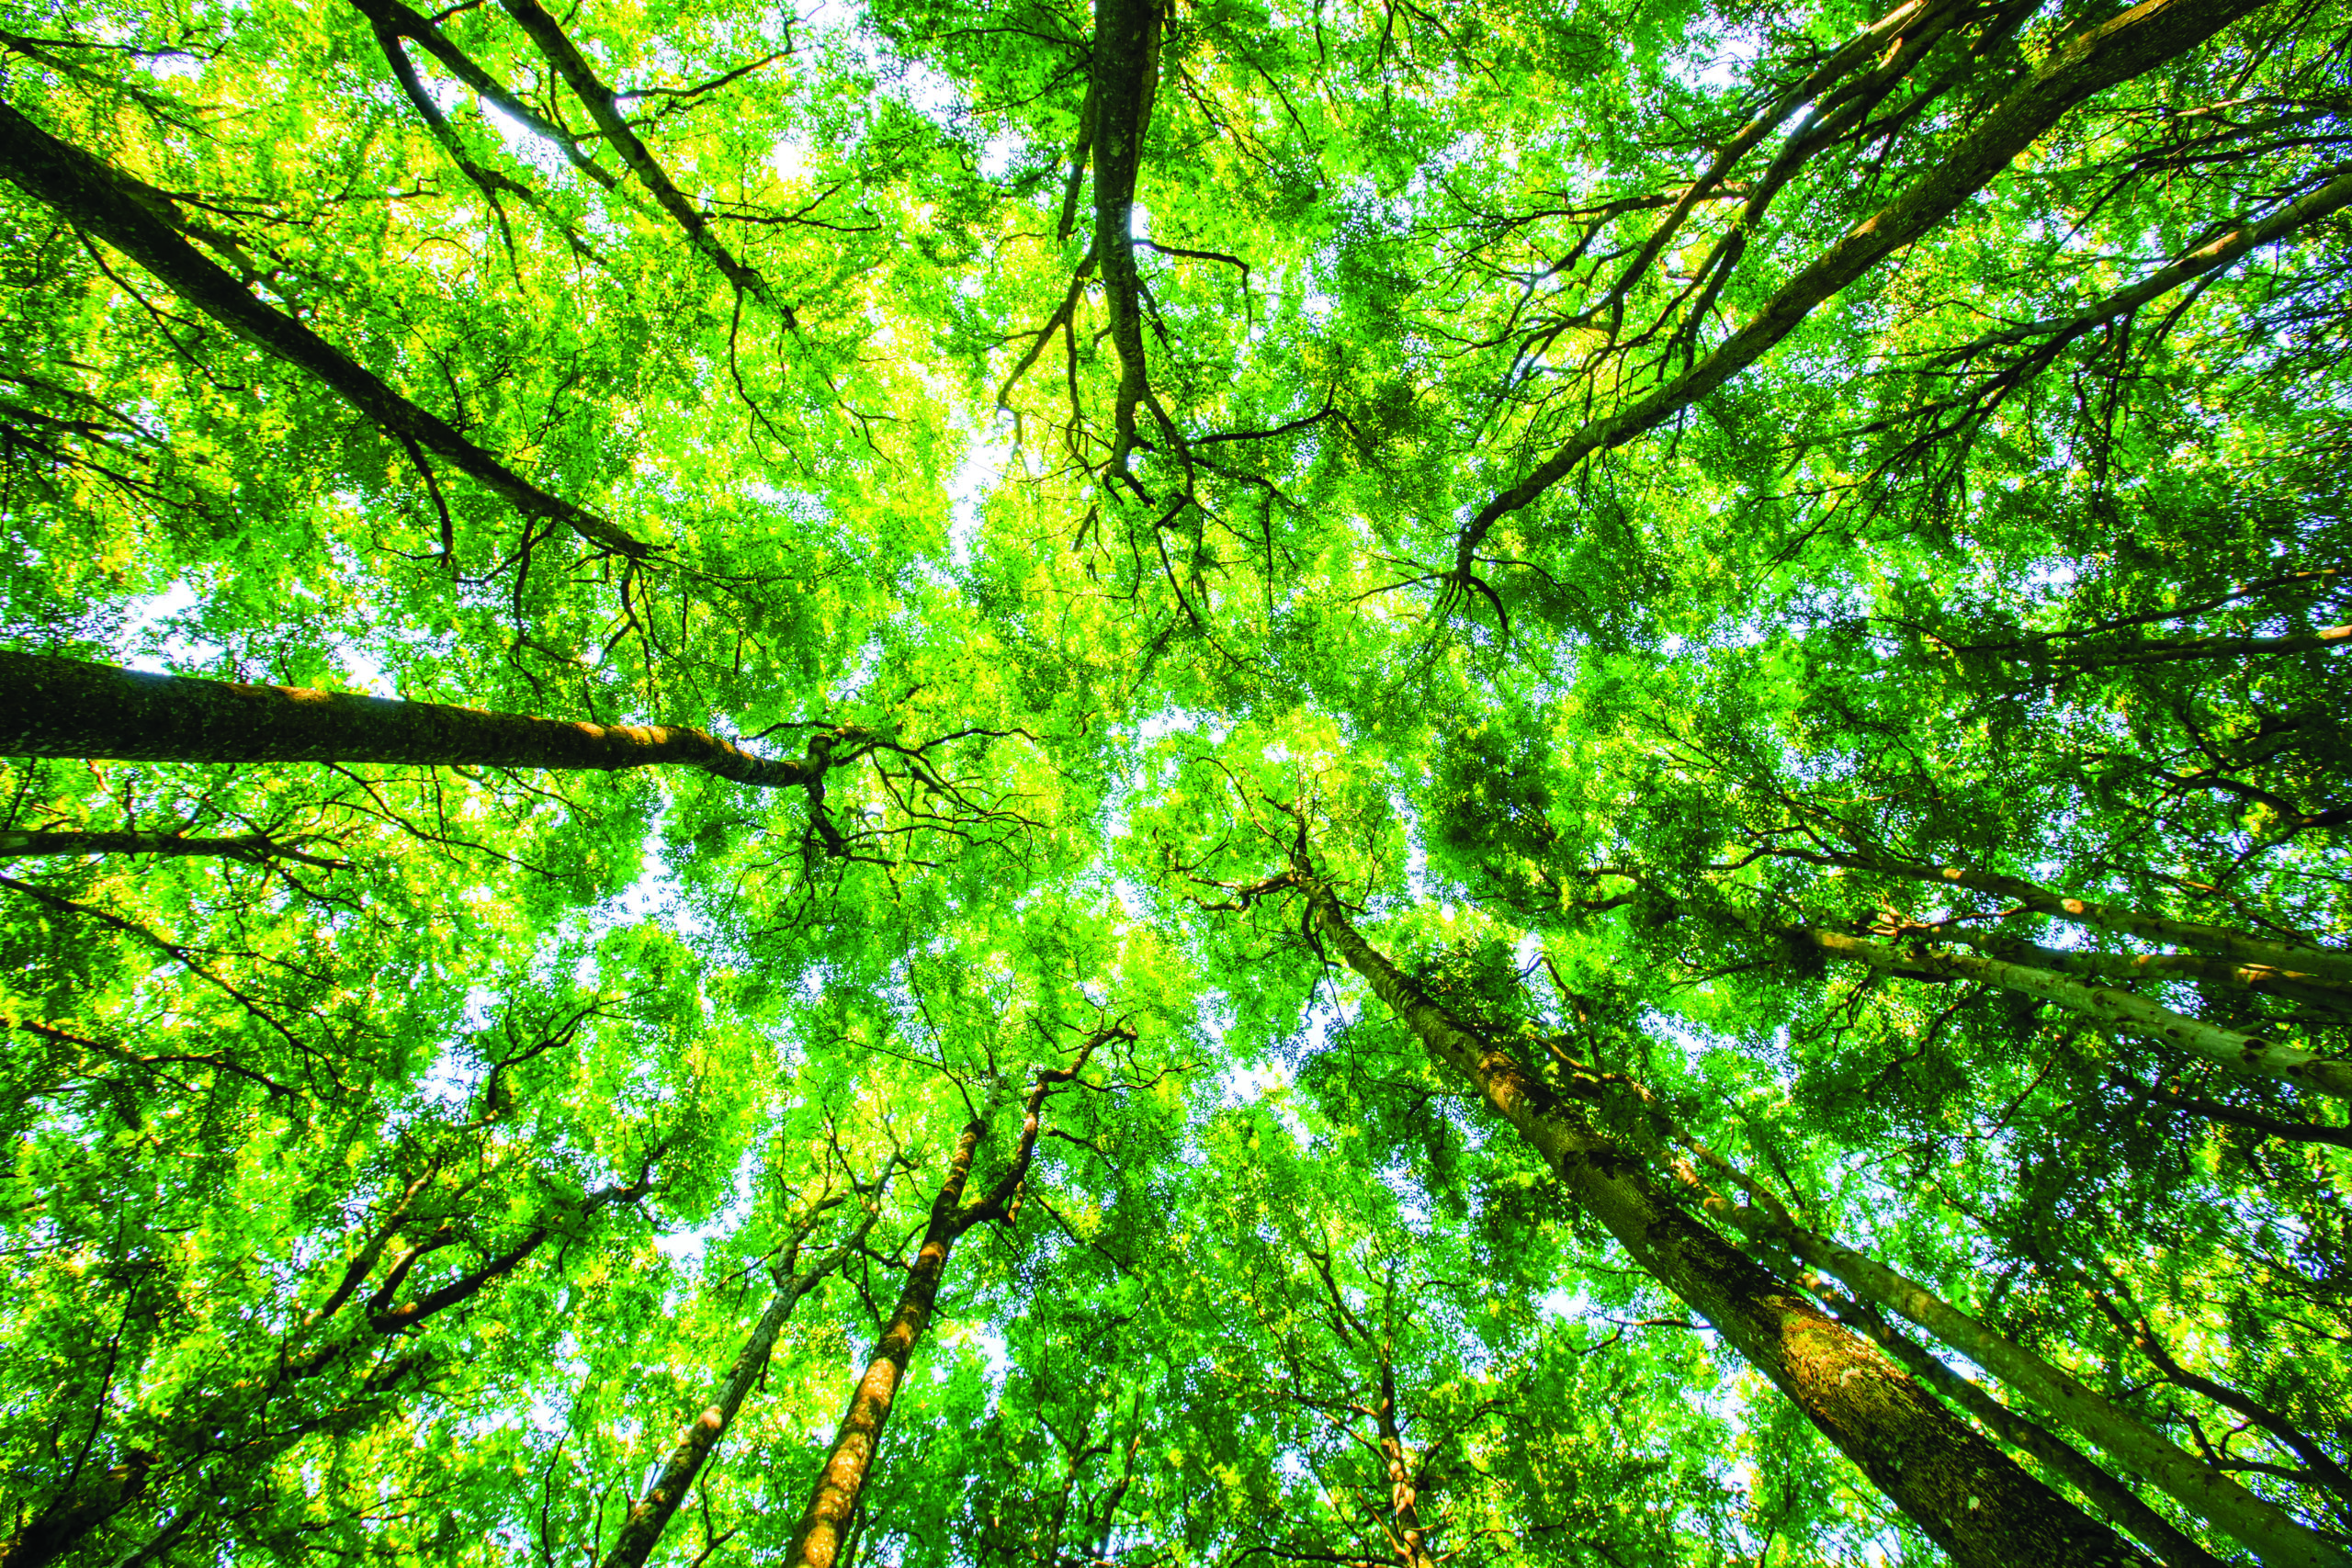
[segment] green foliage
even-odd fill
[[[0,779],[0,1562],[595,1562],[746,1342],[808,1205],[836,1197],[793,1259],[865,1237],[796,1310],[654,1562],[780,1562],[966,1123],[985,1120],[974,1191],[1012,1159],[1022,1096],[1108,1025],[1129,1026],[1052,1096],[1018,1201],[960,1242],[853,1522],[845,1563],[929,1565],[1809,1564],[1936,1561],[1940,1549],[1632,1256],[1329,950],[1299,897],[1306,863],[1416,983],[1668,1179],[1710,1150],[1748,1182],[2106,1394],[2341,1550],[2352,1538],[2352,1145],[2328,1093],[1950,966],[1971,954],[2041,966],[2262,1047],[2352,1055],[2352,938],[2346,220],[2329,198],[2352,138],[2341,4],[2277,2],[2149,60],[2045,129],[1893,258],[1792,304],[1823,256],[1948,174],[2030,77],[2116,7],[1921,4],[1857,52],[1869,8],[1680,0],[1302,7],[1226,0],[1161,7],[1136,213],[1148,406],[1124,474],[1112,454],[1125,365],[1092,223],[1095,9],[1061,0],[896,0],[795,13],[712,0],[597,5],[558,18],[611,97],[585,102],[505,7],[68,1],[0,16],[6,110],[107,163],[108,199],[166,223],[229,279],[542,490],[648,546],[637,555],[518,509],[49,207],[0,156],[0,637],[24,652],[615,724],[693,726],[778,757],[835,748],[820,794],[702,775],[18,757]],[[244,853],[24,853],[18,834],[243,840]],[[2258,975],[2114,965],[2218,953],[2211,930],[2305,952]],[[2225,1560],[2254,1557],[2152,1489],[2146,1500]],[[1675,389],[1768,325],[1772,345],[1685,397]],[[2032,902],[2023,886],[2136,914],[2131,930]],[[617,112],[675,200],[596,126]]]

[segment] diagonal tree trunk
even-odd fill
[[[988,1124],[977,1117],[962,1128],[945,1178],[934,1201],[916,1259],[842,1421],[831,1451],[815,1483],[786,1561],[787,1568],[833,1568],[840,1560],[906,1370],[931,1321],[949,1258],[959,1238],[978,1224],[1011,1217],[1013,1201],[1033,1159],[1045,1102],[1055,1087],[1074,1080],[1095,1049],[1111,1039],[1134,1039],[1134,1030],[1121,1024],[1090,1037],[1069,1067],[1041,1071],[1033,1081],[1016,1148],[1007,1167],[983,1196],[967,1203],[963,1195]]]
[[[690,1491],[705,1462],[725,1436],[752,1385],[763,1377],[782,1326],[800,1300],[858,1250],[878,1217],[878,1195],[854,1233],[816,1264],[796,1273],[791,1270],[801,1243],[829,1204],[820,1204],[808,1217],[784,1262],[778,1267],[775,1294],[711,1404],[686,1427],[658,1478],[632,1507],[602,1568],[643,1568],[668,1522]]]
[[[2267,1501],[2183,1450],[2088,1385],[1944,1301],[1928,1288],[1870,1257],[1798,1223],[1776,1200],[1739,1204],[1707,1188],[1686,1164],[1677,1179],[1696,1196],[1705,1212],[1758,1242],[1837,1279],[1871,1307],[1907,1318],[2098,1446],[2114,1458],[2258,1554],[2263,1562],[2288,1568],[2347,1568],[2345,1555]],[[1701,1150],[1709,1163],[1728,1170],[1718,1157]]]
[[[189,837],[177,834],[129,831],[39,830],[0,829],[0,859],[37,856],[81,856],[116,853],[135,855],[224,857],[258,864],[277,857],[330,869],[346,869],[349,863],[300,851],[300,839],[282,843],[260,833],[223,837]],[[6,667],[0,667],[0,681],[6,678]]]
[[[1832,955],[1858,959],[1885,973],[1928,979],[1973,979],[2063,1006],[2101,1024],[2151,1038],[2195,1053],[2231,1071],[2282,1077],[2307,1088],[2352,1096],[2352,1065],[2186,1016],[2127,990],[2091,984],[2044,969],[1973,953],[1936,953],[1920,948],[1907,950],[1815,928],[1794,928],[1787,933]]]
[[[1955,928],[1938,932],[1937,941],[1975,948],[1996,957],[2061,974],[2110,981],[2190,980],[2271,995],[2340,1011],[2352,1012],[2352,987],[2313,975],[2202,953],[2120,953],[2052,948],[1997,933],[1979,933]]]
[[[0,103],[0,173],[73,225],[130,256],[185,300],[238,336],[319,380],[389,434],[433,452],[526,513],[566,527],[597,548],[635,560],[647,557],[654,548],[615,525],[537,487],[438,416],[410,400],[298,320],[258,299],[241,281],[194,248],[166,214],[133,193],[138,184],[92,154],[49,133],[12,107]]]
[[[2086,30],[2055,50],[2018,88],[1966,132],[1941,163],[1883,209],[1851,228],[1773,294],[1748,321],[1689,369],[1629,406],[1589,422],[1525,479],[1491,500],[1464,528],[1457,542],[1456,577],[1467,582],[1485,536],[1503,518],[1534,502],[1592,455],[1624,445],[1671,418],[1754,364],[1829,299],[1956,211],[2075,107],[2093,96],[2196,48],[2228,24],[2259,8],[2265,0],[2148,0]]]
[[[1778,857],[1981,891],[2011,900],[2025,910],[2082,925],[2186,947],[2247,964],[2267,966],[2341,985],[2352,985],[2352,953],[2259,937],[2227,928],[2165,917],[2055,892],[2018,877],[1966,866],[1925,864],[1882,854],[1816,852],[1778,847],[1767,852]]]
[[[1950,1412],[1899,1367],[1679,1208],[1647,1172],[1642,1157],[1597,1127],[1583,1106],[1563,1100],[1474,1026],[1448,1012],[1366,942],[1301,854],[1287,880],[1307,897],[1311,919],[1339,955],[1439,1060],[1461,1075],[1542,1154],[1581,1203],[1659,1283],[1704,1316],[1753,1366],[1772,1381],[1893,1501],[1964,1568],[2016,1568],[2022,1563],[2143,1564],[2147,1561],[2119,1536],[2058,1496]]]

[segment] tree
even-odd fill
[[[1777,7],[1728,0],[1347,6],[897,0],[805,16],[742,6],[70,5],[0,21],[0,275],[10,283],[0,356],[0,1563],[311,1561],[1080,1565],[2029,1562],[2342,1563],[2352,1551],[2352,1131],[2346,297],[2352,119],[2336,6],[2245,0]]]

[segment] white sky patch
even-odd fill
[[[978,170],[984,178],[1000,179],[1007,175],[1023,149],[1022,141],[1010,136],[1000,135],[991,137],[983,146],[978,160]]]
[[[829,700],[837,704],[852,701],[875,677],[878,671],[883,648],[878,637],[869,637],[860,650],[856,663],[829,694]]]
[[[786,182],[797,181],[806,175],[810,164],[810,149],[805,139],[795,136],[780,139],[772,150],[768,159],[769,165],[779,178]]]
[[[953,79],[941,71],[920,62],[904,62],[899,84],[901,100],[938,126],[953,128],[963,114],[962,94]]]
[[[126,642],[154,638],[164,624],[180,617],[195,608],[200,600],[195,589],[183,580],[160,593],[130,601],[122,630]],[[218,645],[198,644],[179,637],[167,635],[156,639],[160,650],[159,654],[130,653],[121,660],[127,668],[149,673],[168,673],[167,662],[203,662],[207,655],[217,656],[221,650]]]
[[[969,567],[974,559],[980,528],[982,505],[996,486],[1012,457],[1012,444],[1002,433],[992,431],[977,434],[966,452],[964,460],[946,486],[952,507],[948,536],[951,565],[959,570]]]
[[[561,148],[526,127],[496,106],[485,100],[477,99],[477,107],[486,121],[497,130],[510,153],[519,161],[528,164],[548,175],[553,176],[569,165]]]
[[[1227,1103],[1237,1105],[1250,1104],[1274,1091],[1286,1091],[1294,1082],[1291,1071],[1277,1062],[1236,1067],[1226,1075],[1222,1093]]]

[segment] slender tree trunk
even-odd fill
[[[2055,949],[2002,935],[1953,930],[1939,934],[1937,940],[1974,948],[1992,956],[2058,973],[2107,980],[2191,980],[2266,994],[2352,1013],[2352,988],[2320,976],[2204,953],[2116,953]]]
[[[979,1119],[966,1124],[956,1146],[945,1180],[934,1201],[916,1259],[837,1431],[836,1439],[814,1485],[786,1561],[788,1568],[837,1568],[879,1447],[898,1388],[931,1320],[950,1253],[963,1234],[980,1223],[1011,1217],[1014,1200],[1027,1173],[1041,1128],[1044,1103],[1055,1086],[1074,1080],[1095,1049],[1110,1039],[1134,1040],[1134,1030],[1122,1024],[1099,1032],[1086,1042],[1069,1068],[1040,1071],[1027,1098],[1020,1137],[1007,1168],[981,1198],[966,1204],[962,1198],[987,1123]]]
[[[2162,917],[2053,892],[2020,878],[1954,864],[1941,867],[1873,855],[1779,849],[1772,853],[1815,864],[1834,866],[1982,891],[2013,901],[2023,909],[2084,925],[2190,948],[2249,964],[2312,975],[2338,985],[2352,985],[2352,953],[2261,938],[2226,928]]]
[[[1620,446],[1660,424],[1747,368],[1826,301],[1958,209],[2072,109],[2094,95],[2198,47],[2233,21],[2259,8],[2264,0],[2150,0],[2088,28],[2056,48],[2006,100],[1973,124],[1942,162],[1882,209],[1855,225],[1774,293],[1747,322],[1689,369],[1630,406],[1589,423],[1520,483],[1494,498],[1464,529],[1457,545],[1456,573],[1468,578],[1483,538],[1500,519],[1530,504],[1595,453]]]
[[[1759,1205],[1736,1203],[1702,1188],[1700,1200],[1708,1213],[1843,1282],[1870,1304],[1910,1319],[2098,1446],[2278,1568],[2346,1568],[2346,1556],[2267,1502],[2183,1450],[2088,1386],[1945,1302],[1926,1287],[1867,1256]]]
[[[810,1268],[779,1280],[775,1293],[711,1404],[683,1432],[660,1476],[632,1507],[602,1568],[642,1568],[673,1515],[684,1501],[707,1460],[722,1440],[752,1385],[764,1375],[782,1327],[799,1301],[846,1260],[869,1233],[878,1214],[878,1205],[869,1208],[863,1223],[848,1239]]]
[[[536,0],[503,0],[506,10],[569,85],[605,139],[662,209],[683,230],[690,243],[740,292],[748,293],[781,316],[788,328],[794,324],[793,310],[776,301],[760,275],[736,259],[711,231],[710,220],[681,192],[619,111],[616,96],[553,17]]]
[[[2244,658],[2262,655],[2302,652],[2352,646],[2352,626],[2319,627],[2315,632],[2267,637],[2211,637],[2148,642],[2102,649],[2069,650],[2052,660],[2069,673],[2187,660]],[[2308,200],[2335,197],[2335,207],[2343,206],[2342,194],[2352,182],[2349,177],[2335,182]]]
[[[2118,1076],[2116,1080],[2127,1092],[2153,1105],[2234,1125],[2289,1141],[2329,1144],[2352,1149],[2352,1126],[2288,1122],[2228,1106],[2213,1100],[2146,1088],[2132,1077]]]
[[[2047,970],[1971,953],[1933,953],[1895,947],[1815,928],[1798,928],[1791,933],[1833,955],[1859,959],[1886,973],[1919,977],[1975,980],[2058,1004],[2098,1022],[2191,1051],[2231,1071],[2282,1077],[2309,1089],[2352,1096],[2352,1065],[2189,1018],[2131,992],[2109,987],[2094,986]]]
[[[914,1351],[930,1323],[948,1258],[965,1229],[962,1198],[987,1123],[977,1119],[965,1126],[955,1148],[946,1179],[936,1196],[917,1257],[837,1431],[835,1441],[817,1481],[786,1560],[791,1568],[833,1568],[877,1451],[897,1391]]]
[[[369,20],[379,38],[409,39],[421,46],[470,90],[532,133],[559,150],[575,169],[605,189],[616,189],[619,181],[580,150],[576,139],[564,129],[542,118],[452,43],[435,22],[398,0],[351,0],[355,6]]]
[[[189,244],[174,221],[133,193],[133,183],[96,157],[53,136],[13,107],[0,103],[0,173],[70,222],[130,257],[186,301],[243,339],[323,383],[387,433],[435,453],[526,513],[563,525],[598,547],[636,560],[650,554],[651,547],[607,521],[537,488],[435,414],[409,400],[298,320],[261,301],[242,282]]]
[[[1419,1514],[1419,1490],[1397,1419],[1393,1368],[1384,1347],[1379,1353],[1380,1396],[1376,1413],[1379,1444],[1389,1489],[1390,1529],[1398,1568],[1435,1568],[1435,1560],[1426,1547],[1427,1534]]]
[[[809,761],[762,758],[701,730],[659,726],[606,726],[311,690],[159,675],[41,655],[0,651],[0,754],[103,759],[226,762],[334,761],[616,771],[664,763],[687,764],[741,784],[767,787],[813,784],[822,780],[824,742],[812,743]]]
[[[1951,1413],[1891,1360],[1678,1207],[1648,1174],[1643,1159],[1595,1127],[1584,1107],[1562,1100],[1476,1029],[1444,1010],[1357,933],[1327,887],[1302,863],[1293,873],[1329,944],[1439,1059],[1453,1068],[1539,1150],[1589,1212],[1668,1290],[1706,1317],[1721,1335],[1774,1383],[1894,1502],[1964,1568],[2016,1568],[2024,1563],[2144,1564],[2146,1560],[2114,1532],[2062,1499]]]

